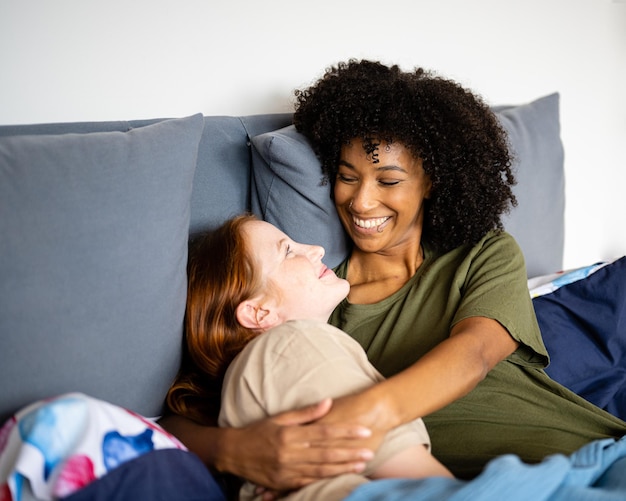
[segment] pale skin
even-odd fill
[[[171,433],[175,435],[203,460],[208,466],[246,478],[259,485],[264,485],[279,491],[298,488],[323,478],[348,473],[360,473],[365,467],[366,462],[373,457],[373,452],[363,445],[339,446],[335,445],[338,440],[359,444],[359,440],[369,436],[371,432],[361,425],[321,424],[302,426],[313,422],[326,415],[332,404],[331,400],[325,400],[317,405],[281,414],[243,428],[220,428],[202,425],[179,416],[168,416],[161,419],[160,424]]]

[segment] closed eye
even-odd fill
[[[343,175],[344,174],[337,174],[337,179],[344,183],[353,183],[357,181],[357,180],[355,177]]]

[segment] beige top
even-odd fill
[[[291,321],[274,328],[251,341],[229,366],[224,381],[219,426],[240,427],[275,414],[318,402],[325,397],[338,397],[360,391],[382,380],[382,375],[370,364],[364,351],[355,340],[337,328],[322,322],[306,320]],[[398,451],[417,444],[425,444],[430,450],[430,440],[423,421],[418,419],[395,429],[388,433],[383,443],[363,474],[366,476]]]

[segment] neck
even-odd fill
[[[348,280],[352,286],[358,283],[368,283],[388,279],[401,280],[405,282],[414,275],[423,262],[424,258],[423,250],[418,241],[401,249],[395,249],[391,252],[387,251],[381,252],[365,252],[355,247],[350,257]]]

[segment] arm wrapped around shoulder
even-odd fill
[[[266,417],[314,403],[329,397],[333,398],[359,392],[383,380],[383,376],[370,364],[364,351],[357,342],[341,330],[322,322],[306,320],[287,321],[252,340],[231,364],[225,376],[219,425],[240,427]],[[430,448],[430,439],[422,420],[418,419],[389,432],[374,459],[368,466],[365,475],[398,451],[416,444],[422,444]]]

